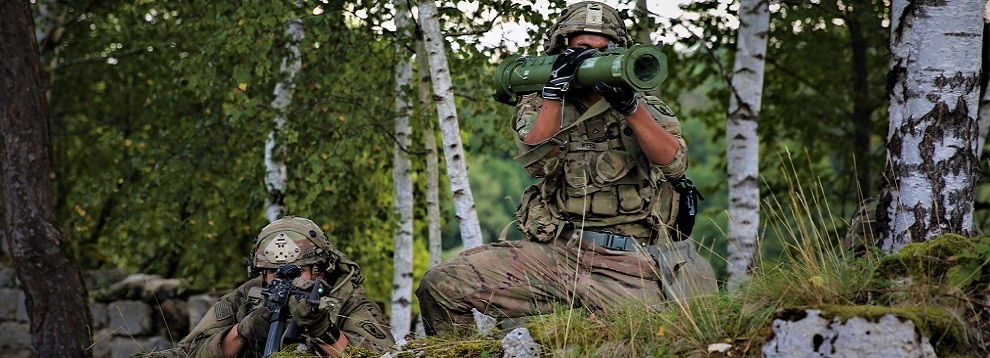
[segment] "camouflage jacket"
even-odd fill
[[[623,116],[614,110],[609,109],[582,122],[568,132],[558,135],[559,141],[542,145],[560,145],[557,155],[523,160],[527,152],[539,149],[522,141],[533,127],[544,100],[537,93],[523,97],[517,105],[513,122],[515,141],[521,153],[516,157],[531,176],[543,179],[525,191],[516,214],[520,228],[529,238],[538,241],[548,241],[560,233],[567,222],[582,228],[605,230],[652,241],[667,236],[666,228],[677,217],[678,195],[667,181],[684,175],[687,168],[687,147],[681,135],[681,125],[668,106],[655,97],[639,95],[641,102],[661,127],[677,138],[680,147],[673,161],[664,165],[654,165],[648,161]],[[565,128],[576,122],[588,108],[576,101],[564,102],[561,126]]]
[[[384,322],[384,315],[376,303],[366,298],[362,284],[363,278],[359,275],[354,276],[345,276],[342,282],[330,282],[333,288],[328,296],[337,304],[332,305],[331,317],[342,333],[347,337],[350,346],[356,346],[379,352],[384,352],[394,345],[395,341]],[[189,334],[178,345],[192,357],[209,357],[220,356],[219,343],[231,328],[242,318],[265,302],[260,294],[262,289],[263,279],[259,277],[251,280],[221,298]],[[240,356],[262,356],[265,342],[255,342],[246,346],[246,352],[242,352]]]

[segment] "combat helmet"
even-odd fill
[[[627,48],[633,43],[625,26],[624,22],[615,8],[597,1],[583,1],[569,6],[561,13],[558,19],[547,32],[544,41],[544,51],[551,55],[561,53],[567,46],[568,38],[573,34],[584,32],[600,34],[610,38],[617,46]]]
[[[260,275],[263,269],[274,269],[286,264],[293,264],[301,266],[310,265],[316,265],[317,270],[328,272],[332,272],[338,259],[336,251],[323,231],[317,224],[306,218],[291,216],[287,216],[272,222],[263,228],[255,240],[248,262],[249,274],[253,276]]]

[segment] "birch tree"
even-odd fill
[[[287,22],[286,32],[288,41],[286,44],[287,54],[282,60],[280,68],[281,80],[276,86],[274,91],[275,99],[270,103],[276,115],[274,123],[275,127],[269,134],[265,144],[265,155],[264,162],[266,170],[265,183],[268,194],[265,203],[265,217],[270,223],[285,215],[284,193],[287,174],[287,169],[285,163],[285,154],[284,141],[282,137],[287,115],[287,109],[291,103],[295,87],[295,77],[301,66],[301,53],[298,45],[305,35],[300,18],[293,18]]]
[[[441,213],[439,199],[439,170],[435,130],[429,117],[430,109],[431,86],[429,66],[426,54],[425,44],[421,37],[416,42],[419,104],[424,119],[423,124],[423,137],[426,165],[426,188],[425,192],[426,198],[428,237],[429,267],[434,267],[440,264],[442,259]]]
[[[748,279],[747,271],[752,264],[758,249],[757,239],[759,219],[759,205],[758,168],[759,148],[757,132],[763,82],[769,15],[768,2],[764,0],[743,0],[740,6],[736,56],[730,88],[731,92],[726,130],[728,160],[727,164],[729,191],[728,252],[727,260],[728,288],[732,289]]]
[[[638,18],[638,19],[634,27],[634,35],[637,43],[644,44],[651,44],[652,42],[651,36],[652,32],[652,20],[648,7],[647,0],[637,0],[635,6],[635,12]],[[648,91],[648,94],[657,97],[662,97],[662,87],[658,87],[655,89]],[[662,45],[660,42],[658,46]]]
[[[404,0],[395,1],[395,10],[396,38],[394,47],[397,61],[395,69],[395,101],[393,179],[395,189],[394,206],[399,221],[394,240],[393,281],[390,322],[392,336],[401,341],[408,333],[411,327],[412,312],[413,258],[413,188],[411,174],[411,161],[407,152],[411,142],[410,138],[411,132],[410,119],[411,107],[407,99],[407,91],[412,81],[412,53],[406,49],[406,44],[411,42],[412,38],[409,30],[412,23],[408,2]]]
[[[890,119],[886,144],[887,162],[884,188],[878,208],[877,221],[881,235],[879,246],[887,252],[895,252],[908,243],[928,241],[943,233],[973,234],[973,208],[979,156],[976,150],[979,141],[976,117],[979,97],[984,2],[980,0],[966,0],[942,2],[925,2],[893,0],[891,16],[890,104],[889,111]]]
[[[33,355],[40,357],[92,357],[89,314],[86,289],[78,266],[71,260],[66,235],[57,225],[51,187],[51,146],[49,130],[50,112],[43,79],[41,60],[29,1],[21,0],[0,3],[0,48],[0,70],[3,80],[0,92],[0,134],[0,194],[3,210],[2,227],[15,271],[24,291],[24,301],[30,321],[30,331]]]
[[[418,7],[421,26],[429,63],[434,93],[434,100],[437,104],[437,109],[444,148],[444,154],[455,211],[455,218],[458,222],[462,241],[465,249],[476,247],[483,244],[480,227],[468,178],[467,167],[462,144],[453,93],[451,89],[451,80],[446,55],[444,41],[441,36],[435,3],[431,0],[419,0]]]
[[[990,77],[985,74],[983,83],[981,84],[982,92],[977,116],[979,125],[978,144],[976,151],[978,155],[982,155],[987,135],[990,133]],[[983,32],[984,36],[983,41],[983,50],[982,67],[986,73],[990,67],[990,39],[986,38],[990,30],[990,6],[985,6],[984,13],[984,17]]]

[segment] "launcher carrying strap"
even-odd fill
[[[611,106],[603,99],[601,99],[593,105],[574,122],[563,128],[554,135],[538,143],[531,145],[529,150],[513,158],[521,163],[523,167],[527,167],[547,155],[555,146],[547,145],[551,143],[561,147],[565,146],[568,143],[562,138],[571,130],[584,121],[605,112]]]

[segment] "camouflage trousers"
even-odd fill
[[[610,250],[572,237],[560,238],[548,243],[525,241],[497,242],[468,250],[425,273],[416,292],[420,302],[422,315],[428,335],[439,335],[468,332],[473,325],[472,308],[495,318],[510,318],[550,313],[557,304],[588,308],[593,311],[606,311],[620,308],[631,303],[653,307],[661,305],[664,299],[660,276],[653,258],[643,250],[632,252]]]

